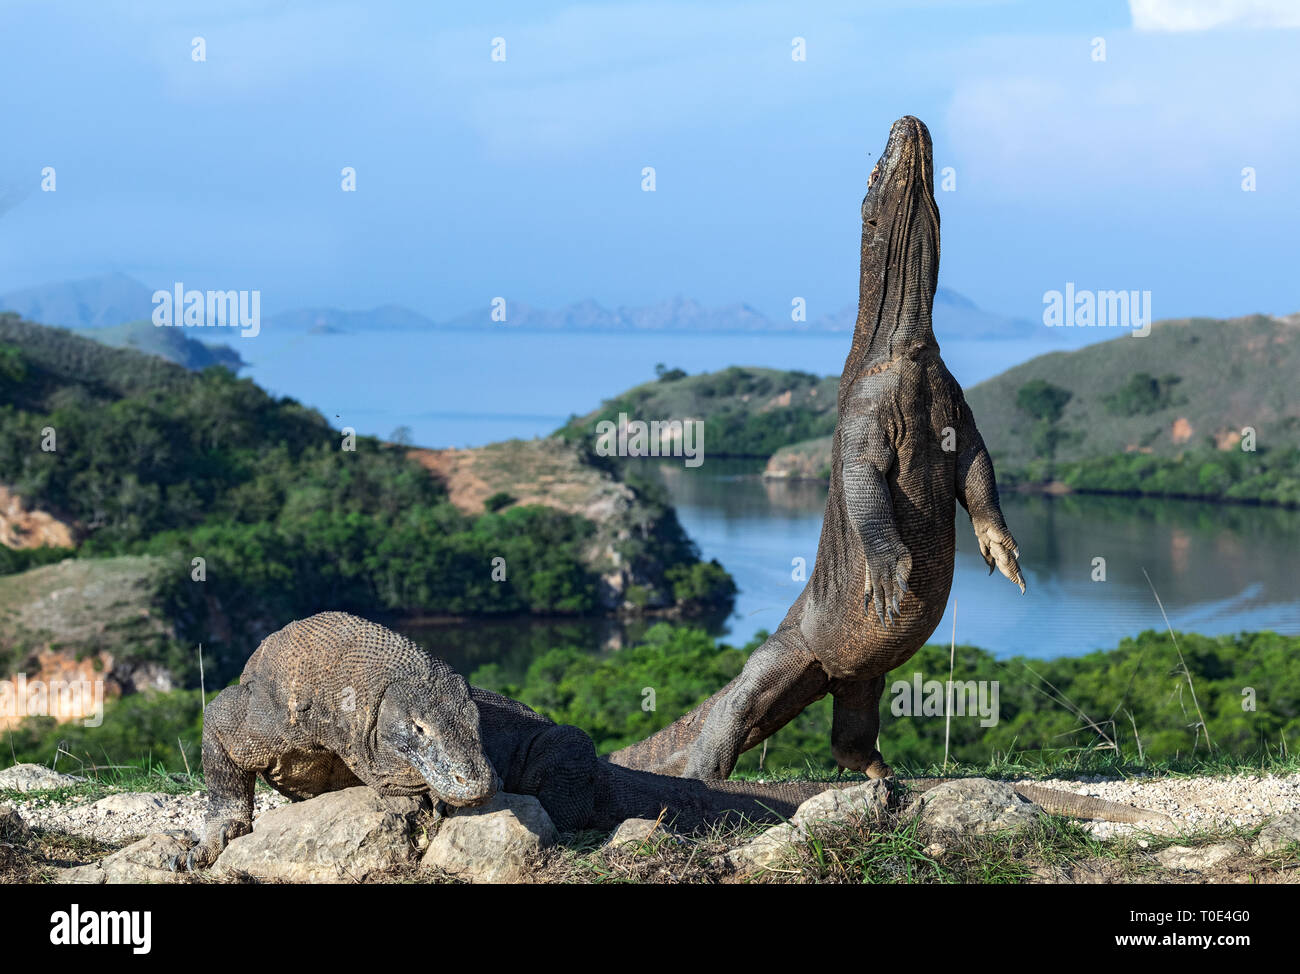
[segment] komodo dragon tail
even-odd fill
[[[595,813],[600,826],[611,828],[627,818],[657,818],[661,811],[676,827],[687,830],[732,816],[763,822],[781,821],[790,818],[803,802],[828,790],[853,788],[863,781],[798,781],[767,783],[735,780],[712,782],[662,776],[606,764],[607,772],[597,790]],[[1095,819],[1120,823],[1152,823],[1169,820],[1160,813],[1097,798],[1060,791],[1033,784],[1013,783],[1012,788],[1024,798],[1037,804],[1050,814],[1081,819]],[[923,792],[952,779],[899,779],[910,791]]]
[[[1021,797],[1037,804],[1049,814],[1080,819],[1090,819],[1127,824],[1169,822],[1168,816],[1161,813],[1121,803],[1049,788],[1029,783],[1015,782],[1010,785]],[[901,779],[912,791],[922,792],[953,779],[938,778],[934,779]]]
[[[706,719],[713,707],[727,695],[739,678],[737,677],[696,707],[672,723],[640,741],[608,754],[608,761],[613,765],[664,775],[680,776],[685,769],[690,748],[700,736]]]

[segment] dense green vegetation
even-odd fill
[[[1267,632],[1217,637],[1178,635],[1186,671],[1168,634],[1148,631],[1112,650],[1053,660],[999,659],[976,647],[957,647],[953,680],[998,683],[997,725],[984,728],[977,716],[953,716],[950,757],[968,766],[985,767],[1009,760],[1023,764],[1078,765],[1080,755],[1100,755],[1105,762],[1156,765],[1189,760],[1248,761],[1270,755],[1293,753],[1300,742],[1300,639]],[[603,753],[633,742],[662,727],[717,690],[739,672],[758,639],[742,649],[717,644],[701,630],[658,623],[638,645],[599,657],[571,648],[555,648],[533,659],[521,681],[511,682],[496,663],[479,667],[471,682],[515,697],[553,718],[585,729]],[[18,759],[50,762],[60,741],[84,764],[124,764],[147,757],[181,771],[181,746],[194,764],[200,738],[198,693],[180,691],[168,694],[136,694],[108,703],[102,728],[31,719],[7,736]],[[944,755],[943,691],[924,685],[948,680],[949,648],[931,644],[890,676],[882,706],[882,748],[891,763],[923,769],[941,763]],[[835,769],[829,754],[830,698],[823,698],[768,741],[764,769],[823,773]],[[893,716],[894,701],[911,698],[912,680],[922,675],[924,698],[939,709],[930,714]],[[740,772],[757,770],[763,749],[758,747],[742,757]],[[900,680],[908,689],[903,695],[894,688]]]
[[[74,556],[75,552],[69,549],[44,547],[29,549],[12,549],[0,544],[0,575],[22,572],[32,568],[56,562]]]
[[[1063,409],[1073,395],[1069,391],[1039,379],[1034,379],[1022,386],[1017,392],[1016,402],[1019,408],[1037,420],[1053,423],[1060,419]]]
[[[1063,410],[1073,395],[1069,391],[1036,378],[1018,389],[1016,399],[1019,409],[1036,420],[1031,432],[1031,441],[1036,454],[1049,462],[1055,457],[1058,447],[1068,442],[1077,435],[1061,428],[1059,423]]]
[[[1022,470],[998,471],[1000,484],[1034,483],[1053,477],[1079,492],[1134,494],[1225,501],[1257,502],[1292,507],[1300,507],[1300,448],[1251,452],[1207,449],[1189,451],[1176,459],[1138,452],[1052,465],[1049,461],[1035,461]]]
[[[1187,401],[1186,396],[1175,396],[1174,388],[1182,379],[1176,374],[1167,374],[1158,378],[1144,372],[1138,372],[1131,375],[1123,385],[1113,393],[1103,397],[1103,401],[1109,411],[1117,415],[1130,416],[1150,414]]]
[[[206,640],[220,664],[214,678],[227,679],[248,650],[247,633],[328,607],[366,614],[420,613],[437,614],[592,613],[600,610],[597,572],[583,550],[595,527],[586,518],[545,507],[509,507],[498,496],[481,516],[469,517],[449,503],[444,489],[401,449],[359,435],[351,443],[316,413],[289,399],[277,399],[219,366],[193,374],[152,357],[102,347],[69,334],[0,316],[0,466],[6,482],[31,505],[76,520],[91,531],[77,555],[155,554],[175,558],[175,586],[167,601],[193,638]],[[717,565],[704,565],[661,498],[649,504],[645,516],[654,527],[625,542],[620,553],[631,563],[653,563],[666,585],[681,593],[688,609],[728,602],[735,588]],[[0,555],[0,570],[20,571],[54,555],[14,553]],[[213,626],[213,595],[227,619]],[[225,646],[212,632],[231,633]],[[55,450],[41,449],[53,435]]]
[[[957,647],[954,680],[998,682],[998,724],[985,728],[976,717],[953,717],[950,757],[971,764],[986,764],[998,754],[1084,750],[1113,742],[1120,757],[1158,761],[1211,753],[1175,649],[1168,635],[1148,631],[1110,651],[1054,660],[998,659],[974,647]],[[603,658],[558,648],[535,659],[520,684],[505,683],[495,666],[480,667],[471,680],[518,698],[555,719],[583,727],[604,752],[629,744],[666,725],[733,677],[757,641],[742,649],[715,649],[701,632],[664,627],[652,628],[642,644]],[[1300,726],[1300,638],[1260,633],[1216,638],[1187,634],[1178,638],[1211,741],[1217,750],[1236,756],[1295,749]],[[829,753],[830,698],[815,703],[768,742],[765,767],[834,769]],[[941,709],[932,716],[886,716],[880,733],[887,759],[917,768],[943,761],[944,722]],[[927,645],[907,664],[891,674],[881,712],[889,714],[896,698],[894,682],[907,683],[910,703],[913,674],[920,673],[924,681],[947,681],[949,648]],[[743,756],[740,771],[757,769],[761,748]],[[655,711],[642,710],[645,688],[655,690]],[[1246,688],[1253,688],[1255,711],[1241,709]],[[1105,733],[1100,735],[1082,722],[1075,710],[1088,715]]]

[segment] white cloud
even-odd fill
[[[1134,28],[1141,31],[1203,31],[1223,27],[1266,28],[1300,28],[1300,4],[1293,0],[1128,0]]]

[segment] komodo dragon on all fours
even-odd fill
[[[474,805],[489,800],[500,783],[483,749],[478,713],[465,678],[406,638],[360,618],[339,612],[326,612],[291,623],[266,638],[247,661],[238,685],[224,689],[205,711],[201,753],[209,795],[204,836],[190,856],[190,867],[208,866],[230,840],[251,831],[255,779],[260,774],[269,785],[294,800],[364,783],[387,795],[413,795],[430,792],[451,805]]]
[[[891,773],[877,748],[880,702],[886,673],[910,659],[933,632],[945,609],[954,569],[956,502],[968,511],[983,560],[1024,590],[1017,547],[1000,510],[993,466],[961,388],[942,362],[930,319],[939,266],[940,238],[929,131],[909,115],[893,124],[885,151],[869,178],[862,214],[859,312],[838,392],[838,419],[832,442],[831,479],[814,571],[780,626],[751,656],[739,676],[707,701],[662,731],[611,755],[610,760],[627,767],[704,779],[727,779],[741,753],[761,742],[826,693],[834,696],[830,751],[840,766],[881,778]]]
[[[497,789],[536,797],[560,830],[611,829],[628,818],[664,816],[683,831],[737,814],[759,822],[789,817],[803,801],[830,788],[851,786],[857,782],[706,782],[627,769],[598,758],[592,740],[577,727],[558,725],[515,700],[467,685],[445,665],[402,636],[378,624],[343,613],[329,611],[289,625],[266,639],[251,657],[237,686],[225,689],[207,710],[204,729],[204,767],[210,795],[203,841],[188,858],[190,869],[209,865],[226,843],[251,829],[253,785],[257,774],[294,800],[364,783],[387,795],[429,793],[454,805],[477,804]],[[1040,788],[1025,795],[1053,813],[1130,822],[1147,817],[1129,807]],[[920,791],[938,782],[917,781]]]

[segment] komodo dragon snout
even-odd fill
[[[390,685],[384,694],[378,710],[375,738],[378,747],[393,750],[427,781],[433,796],[453,806],[464,807],[483,804],[495,795],[500,785],[497,773],[484,754],[480,734],[478,709],[471,700],[466,682],[460,675],[449,670],[439,676],[433,687],[403,682]]]

